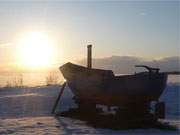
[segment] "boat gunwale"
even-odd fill
[[[75,64],[70,62],[66,63],[58,68],[61,70],[61,68],[66,67],[66,65],[70,65],[78,69],[83,70],[87,72],[97,72],[101,73],[106,72],[111,72],[113,76],[113,77],[117,79],[117,78],[126,77],[131,77],[133,76],[146,75],[144,74],[148,75],[149,74],[150,76],[149,72],[140,72],[133,74],[123,74],[121,75],[117,74],[119,75],[116,74],[111,70],[104,69],[90,68],[80,65]],[[153,74],[159,74],[157,75],[162,74],[167,74],[163,72],[159,72],[157,73],[150,73]]]
[[[80,69],[88,71],[97,72],[112,72],[114,76],[115,76],[114,72],[112,70],[100,69],[94,68],[90,68],[80,65],[74,64],[70,62],[67,63],[59,67],[61,71],[61,68],[65,67],[67,64],[72,64],[70,65]]]

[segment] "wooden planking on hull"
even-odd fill
[[[167,74],[158,72],[152,73],[147,72],[143,73],[133,74],[135,75],[114,76],[113,72],[110,70],[92,69],[70,63],[67,63],[60,67],[60,69],[69,86],[76,97],[86,102],[86,101],[96,103],[108,105],[114,105],[125,104],[129,102],[137,102],[157,100],[163,91],[166,85],[167,78]]]

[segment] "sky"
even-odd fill
[[[40,32],[47,36],[53,43],[55,57],[53,62],[54,64],[68,61],[81,59],[86,57],[86,44],[93,44],[93,58],[100,58],[114,56],[134,56],[149,59],[157,59],[166,57],[177,56],[179,55],[179,1],[112,1],[73,1],[40,1],[8,1],[0,0],[0,65],[6,66],[11,65],[16,65],[17,59],[17,54],[16,50],[19,46],[18,41],[29,32]]]

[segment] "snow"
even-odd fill
[[[165,101],[167,106],[167,110],[166,114],[168,118],[163,121],[175,126],[179,129],[177,130],[173,130],[151,129],[138,129],[120,130],[116,130],[99,128],[95,128],[88,125],[83,121],[78,120],[65,117],[54,117],[51,113],[52,108],[60,90],[60,86],[46,86],[36,87],[14,88],[0,88],[0,135],[50,135],[73,134],[130,134],[137,135],[146,133],[151,134],[158,134],[160,135],[165,134],[169,135],[170,133],[174,135],[179,134],[180,130],[179,107],[179,85],[174,85],[170,84],[166,89],[162,95],[161,100]],[[72,96],[73,96],[68,87],[67,86],[63,95],[62,99],[59,104],[57,110],[61,111],[66,110],[75,105],[72,99],[71,101]]]

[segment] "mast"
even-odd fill
[[[88,68],[92,68],[92,45],[88,45],[87,48],[87,66]]]

